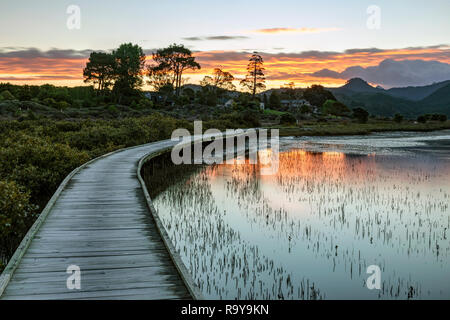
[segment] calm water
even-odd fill
[[[366,137],[288,138],[282,140],[279,172],[272,176],[261,176],[259,166],[249,164],[217,165],[199,168],[189,177],[177,182],[154,199],[155,206],[182,258],[207,298],[234,299],[405,299],[450,298],[450,131],[428,134],[400,133],[371,135]],[[369,275],[365,273],[368,265],[378,265],[381,269],[382,290],[368,290],[365,283]]]

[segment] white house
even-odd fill
[[[298,108],[304,105],[311,107],[309,106],[311,106],[309,102],[307,100],[303,99],[299,99],[295,100],[281,100],[281,104],[284,106],[289,107],[298,107]]]

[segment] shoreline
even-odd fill
[[[268,127],[265,129],[280,129],[279,135],[280,137],[293,136],[338,136],[367,135],[372,133],[381,132],[429,132],[450,129],[450,120],[442,123],[431,123],[419,124],[412,123],[398,124],[390,122],[378,122],[362,124],[353,123],[343,124],[328,124],[312,125],[284,127],[275,126],[273,127]]]

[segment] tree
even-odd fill
[[[340,102],[333,100],[328,100],[323,104],[322,108],[322,112],[325,114],[329,114],[337,116],[342,116],[347,114],[350,113],[350,110],[347,106]]]
[[[444,122],[447,121],[447,116],[444,114],[432,114],[430,115],[425,115],[427,118],[427,120],[438,121]]]
[[[183,91],[183,95],[187,97],[190,100],[188,101],[193,101],[195,98],[195,91],[191,88],[187,87],[189,88],[184,88]]]
[[[284,89],[284,92],[288,95],[290,100],[295,100],[296,96],[296,92],[295,83],[291,81],[283,86],[282,89]]]
[[[166,48],[158,49],[153,55],[153,59],[157,64],[151,67],[154,71],[171,74],[172,78],[171,83],[174,86],[177,97],[180,93],[180,89],[182,84],[182,76],[184,71],[189,70],[198,70],[202,67],[195,60],[195,58],[190,50],[182,45],[174,44]]]
[[[269,98],[269,107],[273,109],[277,109],[281,107],[281,101],[279,96],[277,92],[273,90]]]
[[[100,52],[92,52],[86,65],[83,71],[84,82],[86,83],[91,82],[98,85],[98,91],[103,92],[111,86],[113,81],[115,77],[115,58],[113,54],[106,53]]]
[[[174,90],[174,88],[172,84],[171,83],[167,83],[167,84],[161,87],[158,92],[163,96],[165,97],[165,101],[167,101],[169,99],[173,98]]]
[[[295,83],[292,81],[290,82],[286,84],[285,84],[284,88],[288,90],[293,91],[295,90]]]
[[[395,121],[393,122],[400,123],[403,121],[403,116],[401,114],[397,113],[396,115],[395,113],[393,120]]]
[[[0,94],[0,100],[15,100],[15,97],[9,92],[11,91],[6,90],[1,93]]]
[[[163,88],[167,88],[167,84],[173,87],[172,79],[172,76],[165,70],[161,70],[156,68],[152,66],[148,66],[147,69],[147,75],[149,79],[147,82],[150,86],[152,86],[155,90],[159,92]]]
[[[213,82],[216,87],[226,90],[235,90],[235,86],[232,82],[234,81],[234,77],[231,73],[224,71],[219,68],[214,68],[214,73]]]
[[[304,104],[304,106],[303,104],[300,108],[300,113],[305,114],[306,114],[311,112],[311,110],[309,106]]]
[[[296,118],[290,113],[285,113],[281,115],[280,120],[280,125],[289,125],[296,124]]]
[[[213,78],[210,76],[205,76],[200,82],[201,87],[202,85],[202,90],[205,92],[210,91],[213,85]]]
[[[361,108],[355,108],[357,109],[353,109],[353,117],[359,121],[361,123],[367,123],[369,114],[365,109]]]
[[[128,43],[126,44],[122,44],[118,49],[113,51],[113,55],[115,59],[115,68],[114,72],[116,80],[114,86],[114,90],[118,95],[119,104],[124,95],[132,95],[136,93],[135,91],[141,87],[143,83],[143,70],[145,66],[145,55],[141,47]]]
[[[220,89],[227,90],[235,90],[235,85],[231,82],[233,82],[235,78],[234,77],[231,73],[224,71],[219,68],[215,68],[213,72],[213,76],[205,76],[203,80],[199,83],[203,86],[212,86]]]
[[[322,107],[324,103],[328,100],[337,100],[332,93],[324,88],[323,86],[319,85],[313,85],[309,88],[305,89],[304,93],[304,97],[311,105],[319,107]]]
[[[427,117],[424,115],[422,115],[417,118],[417,122],[422,123],[426,123],[427,121]]]
[[[248,89],[252,94],[252,98],[254,99],[257,92],[266,88],[265,83],[264,85],[265,80],[263,64],[264,62],[262,57],[258,54],[254,53],[249,60],[249,63],[247,67],[247,74],[245,79],[241,80],[241,86]]]

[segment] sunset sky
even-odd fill
[[[44,0],[34,1],[0,1],[0,82],[37,84],[48,83],[60,85],[83,85],[82,71],[91,50],[110,51],[126,41],[136,43],[146,50],[150,63],[152,50],[179,42],[193,50],[202,68],[198,73],[186,75],[195,84],[215,67],[220,67],[239,78],[243,76],[249,55],[256,50],[265,60],[268,87],[277,87],[291,81],[302,87],[317,83],[329,86],[342,85],[349,78],[358,76],[375,85],[389,87],[426,84],[450,79],[450,18],[450,0],[372,0],[264,1],[167,0],[163,1],[113,0]],[[70,30],[66,23],[69,16],[66,11],[69,5],[78,5],[81,11],[81,28]],[[371,15],[366,12],[370,5],[377,5],[381,10],[380,29],[372,29],[366,24]]]

